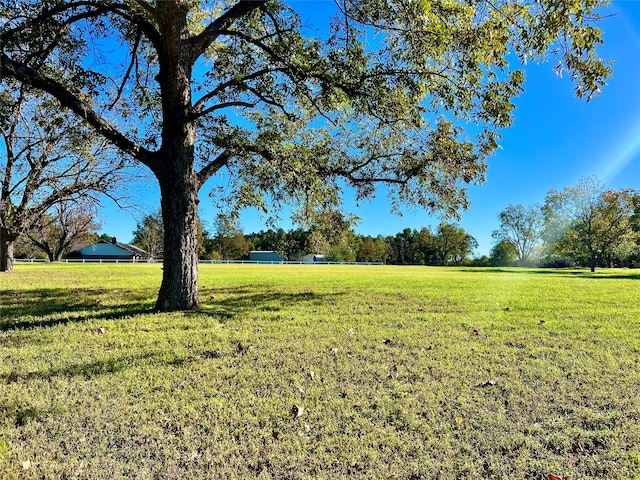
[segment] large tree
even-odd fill
[[[159,182],[165,235],[163,279],[157,302],[158,310],[197,309],[197,259],[196,222],[199,189],[211,176],[225,174],[221,205],[271,207],[289,203],[302,203],[302,213],[338,202],[343,184],[354,188],[358,199],[374,196],[377,184],[386,184],[395,206],[406,203],[452,211],[468,205],[463,185],[484,179],[486,157],[496,148],[497,129],[511,124],[512,98],[522,90],[523,72],[509,63],[516,57],[522,61],[541,60],[550,52],[557,57],[557,68],[570,70],[579,96],[592,97],[604,83],[610,68],[594,54],[602,33],[593,26],[600,1],[512,0],[457,2],[441,0],[336,0],[330,31],[321,37],[304,27],[298,14],[284,0],[70,0],[0,0],[2,28],[0,35],[0,73],[50,93],[128,155],[150,168]]]
[[[528,264],[535,250],[542,242],[542,232],[544,225],[544,217],[541,208],[536,205],[528,207],[520,205],[510,205],[499,214],[500,222],[500,228],[492,233],[492,237],[497,240],[499,244],[503,242],[508,242],[512,244],[517,255],[519,264],[524,265]]]
[[[94,205],[100,201],[99,193],[113,194],[117,185],[117,179],[126,163],[122,156],[103,139],[98,138],[78,119],[65,110],[61,110],[59,102],[24,85],[17,86],[6,81],[0,89],[0,271],[10,271],[13,267],[13,245],[18,238],[40,226],[47,215],[56,214],[55,209],[64,204],[66,209],[72,204]]]
[[[614,255],[616,250],[623,245],[637,242],[632,223],[632,217],[634,213],[634,199],[638,195],[635,191],[628,189],[616,190],[604,190],[603,185],[596,177],[583,177],[575,186],[567,187],[562,191],[551,190],[547,195],[544,208],[546,220],[546,235],[551,247],[551,252],[569,256],[580,261],[585,261],[593,272],[598,261]]]

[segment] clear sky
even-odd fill
[[[528,65],[525,92],[517,98],[514,126],[503,131],[499,150],[490,159],[486,183],[469,188],[471,207],[462,214],[460,225],[479,241],[476,255],[488,254],[493,244],[491,232],[499,227],[498,213],[510,204],[530,205],[543,202],[547,191],[577,184],[580,176],[597,175],[608,188],[640,188],[640,0],[615,0],[607,10],[612,16],[602,21],[600,26],[605,32],[605,44],[599,51],[602,57],[615,62],[613,75],[600,96],[588,103],[575,97],[570,77],[557,78],[550,63]],[[374,201],[356,207],[352,197],[346,192],[345,207],[363,220],[356,228],[357,232],[366,235],[392,235],[407,227],[419,229],[424,226],[437,226],[441,219],[419,210],[407,210],[402,217],[392,215],[383,191]],[[142,213],[152,213],[160,207],[159,194],[153,179],[131,186],[131,192],[139,205],[139,211],[123,212],[107,201],[101,213],[102,231],[128,242]],[[314,24],[332,8],[333,2],[326,0],[291,0],[291,4]],[[213,222],[216,213],[205,184],[201,192],[200,214],[205,224]],[[244,232],[258,231],[266,228],[257,212],[247,211],[240,218]],[[292,226],[284,217],[280,227],[288,229]]]

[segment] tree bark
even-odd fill
[[[14,236],[10,235],[6,228],[0,226],[0,272],[5,272],[12,271],[14,266],[14,243],[16,239]]]
[[[185,165],[187,171],[175,176],[164,175],[159,179],[161,194],[162,215],[164,227],[163,278],[156,305],[156,310],[163,311],[193,310],[198,308],[198,256],[197,233],[198,183],[196,173],[190,165]]]
[[[158,311],[194,310],[198,308],[198,263],[197,222],[199,179],[195,169],[195,149],[196,129],[192,114],[192,101],[191,82],[193,66],[198,56],[192,46],[183,40],[189,37],[187,17],[187,9],[181,7],[180,2],[158,2],[158,11],[161,24],[163,48],[159,60],[159,71],[157,79],[160,86],[162,107],[162,146],[150,167],[158,180],[161,194],[161,206],[164,230],[163,277],[156,305]]]

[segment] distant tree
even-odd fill
[[[43,251],[47,256],[50,262],[56,262],[61,260],[64,254],[68,252],[75,245],[79,243],[87,243],[97,238],[97,230],[100,226],[96,219],[96,213],[94,205],[71,202],[58,203],[51,208],[48,213],[36,221],[32,227],[26,234],[34,246]]]
[[[382,235],[378,235],[374,241],[376,248],[376,255],[377,261],[384,262],[388,254],[389,249],[389,245],[386,240]]]
[[[484,255],[478,258],[474,258],[469,262],[469,266],[478,267],[487,267],[492,266],[492,262],[489,256]]]
[[[493,247],[490,253],[490,265],[499,267],[506,266],[512,266],[519,262],[520,257],[514,245],[510,241],[502,240]]]
[[[77,119],[61,108],[59,103],[44,95],[35,93],[25,86],[16,86],[6,81],[0,92],[0,140],[3,144],[0,150],[0,271],[10,271],[13,267],[13,247],[16,240],[27,232],[40,229],[50,230],[47,219],[56,218],[73,204],[96,204],[101,193],[112,194],[126,162],[105,143],[98,142],[93,134]],[[58,257],[57,248],[50,244],[52,257]],[[56,210],[56,204],[66,206]]]
[[[440,264],[445,266],[452,263],[460,265],[466,257],[471,254],[478,245],[477,240],[460,227],[446,222],[439,225],[435,237],[435,248],[437,257]]]
[[[159,211],[151,215],[145,215],[141,221],[137,224],[136,229],[133,233],[133,238],[131,243],[135,246],[147,252],[153,258],[159,258],[163,256],[164,244],[164,228],[161,213]]]
[[[215,222],[215,236],[213,240],[215,248],[219,254],[220,259],[227,260],[239,259],[247,256],[249,252],[249,245],[242,231],[240,224],[236,218],[222,215],[217,215]]]
[[[635,235],[632,224],[632,217],[634,213],[634,200],[636,193],[629,189],[604,191],[601,182],[595,177],[582,177],[575,187],[567,187],[561,192],[552,190],[547,195],[544,208],[546,223],[546,236],[551,245],[551,253],[569,256],[577,260],[586,262],[593,273],[598,261],[602,261],[622,245],[634,241]]]
[[[535,205],[528,207],[521,205],[510,205],[499,214],[500,222],[500,228],[492,233],[493,238],[497,240],[499,243],[506,242],[510,243],[514,248],[517,256],[517,261],[522,265],[529,264],[532,256],[536,249],[542,242],[542,231],[544,227],[544,216],[540,207]]]
[[[304,216],[297,219],[302,223],[304,223],[310,228],[309,241],[310,253],[327,255],[329,260],[338,262],[349,261],[355,261],[358,249],[357,238],[353,228],[360,220],[357,216],[346,213],[339,209],[331,208],[325,208],[308,215],[305,221]]]
[[[379,236],[375,238],[369,236],[365,236],[361,238],[356,255],[356,261],[361,262],[382,262],[385,258],[387,250],[387,245],[383,237]]]
[[[317,206],[340,201],[339,191],[345,183],[355,188],[357,199],[372,198],[378,185],[385,185],[396,207],[402,203],[452,211],[467,205],[464,186],[484,179],[486,157],[496,149],[497,130],[511,124],[514,97],[523,90],[524,73],[517,63],[553,57],[557,71],[570,70],[579,97],[592,98],[606,81],[611,68],[595,54],[603,35],[595,27],[601,2],[548,0],[473,2],[339,0],[326,36],[306,26],[290,1],[278,0],[189,1],[107,0],[57,1],[3,0],[0,39],[0,78],[13,78],[51,94],[98,133],[154,172],[160,188],[165,239],[163,278],[156,305],[159,310],[196,309],[198,288],[196,222],[199,190],[211,177],[226,170],[224,203],[265,208],[288,202]]]
[[[198,218],[196,225],[196,230],[197,234],[196,235],[198,247],[198,258],[204,258],[206,254],[207,242],[208,241],[207,237],[208,233],[204,229],[202,221]]]
[[[404,265],[415,264],[414,253],[414,241],[415,231],[409,228],[405,228],[402,232],[399,232],[394,236],[387,237],[387,242],[389,246],[387,263],[391,264]]]
[[[268,251],[273,251],[285,256],[288,248],[288,242],[287,233],[284,229],[280,228],[276,230],[269,228],[268,230],[250,234],[246,237],[251,250]]]
[[[333,262],[355,262],[357,257],[355,252],[348,243],[341,243],[331,247],[327,256],[327,260]]]
[[[630,267],[640,266],[640,193],[636,192],[632,197],[633,213],[630,218],[631,228],[636,239],[630,247],[628,251],[629,256],[625,259]]]
[[[423,227],[419,231],[415,231],[413,237],[412,252],[413,250],[413,262],[417,264],[433,265],[438,263],[437,241],[436,237],[429,228]]]

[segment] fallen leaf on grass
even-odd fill
[[[252,345],[245,345],[240,341],[239,340],[236,346],[238,352],[241,353],[246,353],[246,351],[251,349],[256,348]]]
[[[559,477],[555,475],[551,474],[549,476],[549,480],[569,480],[569,477],[565,476],[563,477]]]
[[[31,466],[31,464],[30,460],[27,460],[22,462],[22,467],[24,470],[28,470]]]
[[[484,388],[489,386],[493,386],[497,385],[497,382],[494,380],[488,380],[477,385],[476,388]]]
[[[309,374],[310,379],[313,380],[315,379],[315,373],[314,371],[310,371]]]
[[[278,431],[274,430],[273,430],[271,435],[273,436],[271,437],[277,440],[280,434]]]
[[[584,452],[584,448],[576,441],[571,444],[572,451],[574,454],[577,453],[582,453]]]
[[[294,404],[291,409],[291,415],[293,419],[297,419],[301,417],[304,411],[303,407]]]

